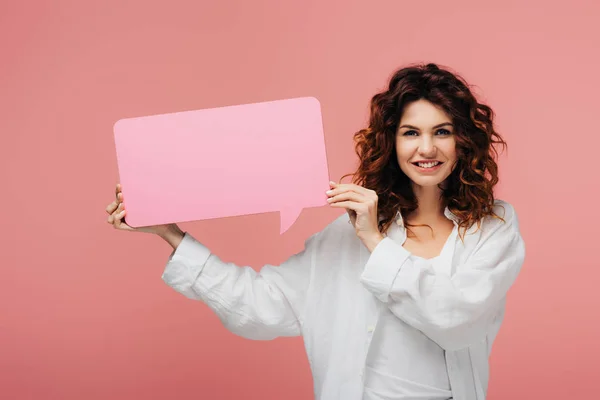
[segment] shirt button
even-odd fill
[[[374,331],[374,326],[369,326],[367,329],[368,332],[371,333]]]

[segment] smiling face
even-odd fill
[[[405,106],[396,135],[396,151],[400,168],[411,180],[414,184],[422,187],[435,186],[443,182],[451,173],[457,160],[454,130],[451,118],[440,108],[426,100],[421,99]]]

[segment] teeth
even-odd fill
[[[430,162],[428,163],[418,163],[418,167],[419,166],[423,168],[431,168],[438,165],[440,163],[438,162]]]

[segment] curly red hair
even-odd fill
[[[442,108],[453,119],[457,158],[457,166],[441,187],[445,204],[459,219],[459,229],[465,231],[475,223],[479,223],[485,216],[499,217],[493,213],[494,199],[493,188],[498,182],[497,143],[506,148],[506,143],[494,127],[494,112],[490,107],[477,101],[463,77],[433,63],[411,65],[398,70],[391,76],[387,89],[373,96],[370,105],[370,117],[368,127],[360,130],[354,134],[355,150],[360,162],[356,172],[344,175],[340,180],[347,176],[353,176],[352,182],[375,191],[378,195],[379,229],[385,233],[395,219],[396,214],[399,210],[404,218],[419,207],[409,178],[402,172],[398,163],[395,146],[397,129],[404,107],[413,101],[424,99]]]

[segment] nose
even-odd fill
[[[431,157],[436,154],[435,153],[436,150],[433,139],[428,135],[423,135],[419,144],[419,154],[422,156],[427,157]]]

